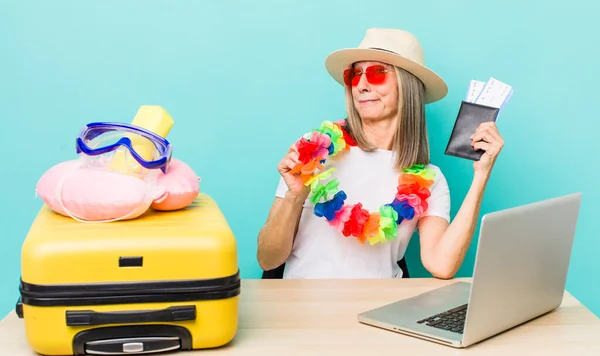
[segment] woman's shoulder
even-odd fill
[[[429,164],[424,165],[424,168],[434,173],[434,180],[435,182],[444,181],[445,183],[446,179],[445,176],[441,168],[441,167],[438,166],[432,163],[427,163]]]
[[[432,163],[429,163],[424,165],[425,169],[433,170],[433,171],[437,172],[442,173],[442,171],[440,167],[439,166]]]

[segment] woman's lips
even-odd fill
[[[359,103],[363,104],[367,104],[378,101],[378,99],[365,99],[363,100],[359,100]]]

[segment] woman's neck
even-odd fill
[[[363,126],[364,130],[370,142],[374,144],[377,148],[385,150],[391,150],[393,145],[393,140],[397,125],[397,120],[395,117],[394,119],[374,120],[363,120]]]

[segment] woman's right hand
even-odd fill
[[[291,194],[293,197],[305,200],[311,190],[305,186],[299,173],[294,174],[289,172],[299,163],[299,153],[294,143],[288,151],[288,152],[278,164],[278,170],[287,185],[289,190],[288,194]]]

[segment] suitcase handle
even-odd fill
[[[129,354],[134,355],[158,352],[167,348],[172,349],[177,343],[180,351],[185,351],[192,350],[192,336],[188,329],[182,326],[161,324],[155,324],[153,325],[140,325],[108,326],[86,329],[79,332],[73,337],[72,345],[73,355],[89,355],[93,354],[102,355],[122,355]],[[164,339],[169,339],[169,345],[163,344]],[[136,349],[144,348],[144,352],[135,352]],[[123,352],[124,348],[131,352]],[[141,343],[144,347],[139,347]]]
[[[19,297],[16,304],[15,309],[16,315],[17,313],[18,318],[23,319],[24,317],[23,310],[23,306],[22,299],[23,298]]]
[[[196,319],[196,305],[180,306],[170,307],[159,310],[139,310],[112,312],[98,312],[91,310],[66,311],[66,322],[67,326],[84,326],[114,324],[139,323],[158,322],[167,322],[188,321]]]

